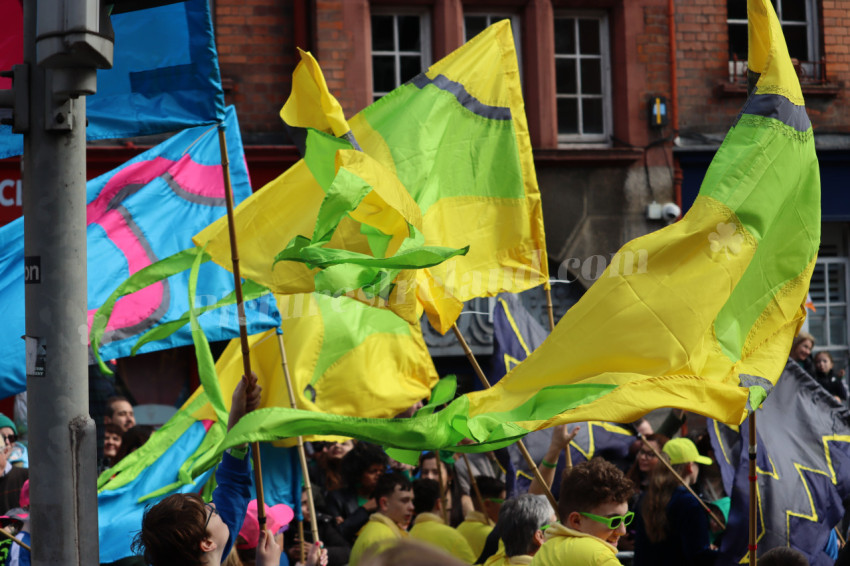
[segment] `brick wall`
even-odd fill
[[[747,96],[740,88],[738,92],[722,86],[728,82],[728,34],[726,20],[726,0],[676,0],[676,18],[678,53],[678,91],[680,110],[680,131],[684,134],[700,132],[721,133],[728,129]],[[821,52],[826,62],[827,85],[823,87],[804,87],[808,113],[816,130],[822,133],[850,133],[850,106],[844,88],[850,78],[850,16],[846,9],[846,3],[840,0],[822,0],[818,3]]]
[[[221,70],[227,92],[227,103],[236,106],[245,143],[284,143],[286,138],[278,113],[290,90],[292,70],[297,62],[297,56],[293,42],[293,0],[216,0],[214,13],[217,45]]]

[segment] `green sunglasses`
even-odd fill
[[[605,525],[610,529],[614,530],[619,528],[621,524],[628,526],[634,520],[634,512],[628,512],[624,515],[621,516],[605,517],[585,512],[578,512],[583,516]]]

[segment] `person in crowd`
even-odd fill
[[[104,424],[114,423],[121,427],[125,432],[136,425],[133,408],[129,401],[125,397],[119,396],[109,397],[107,401],[108,412],[104,417]]]
[[[396,541],[409,536],[407,529],[413,516],[414,510],[412,485],[403,473],[393,471],[380,477],[374,490],[374,498],[379,509],[370,515],[368,521],[359,532],[353,546],[349,560],[349,566],[358,566],[362,558],[367,551],[371,554],[378,554]]]
[[[218,566],[225,560],[234,544],[242,525],[250,498],[250,487],[252,482],[247,444],[229,449],[223,455],[216,472],[217,487],[213,494],[213,502],[208,504],[197,494],[175,494],[165,498],[145,511],[140,530],[133,541],[133,551],[144,556],[146,563],[152,566]],[[234,390],[228,425],[229,431],[242,416],[259,406],[261,390],[254,375],[242,378]],[[257,566],[279,566],[281,550],[270,532],[266,529],[260,536],[257,552]]]
[[[312,482],[323,487],[323,494],[344,487],[341,471],[341,463],[344,456],[353,449],[354,443],[351,439],[343,442],[312,442],[314,448],[321,448],[314,453],[310,469],[310,477]]]
[[[505,552],[498,552],[492,556],[485,562],[485,566],[506,566],[520,564],[529,564],[544,542],[544,530],[548,524],[554,522],[555,518],[551,505],[543,495],[523,494],[504,502],[496,527],[501,534]]]
[[[409,539],[403,539],[391,544],[380,553],[369,553],[361,562],[361,566],[432,566],[436,565],[445,566],[462,566],[463,563],[441,550]]]
[[[144,445],[153,433],[153,428],[146,425],[138,425],[131,428],[123,433],[121,444],[114,459],[113,466],[119,462],[125,457],[139,448]]]
[[[540,484],[536,475],[530,484],[528,492],[534,494],[545,494],[547,489],[552,488],[562,451],[569,450],[570,444],[580,430],[580,426],[575,426],[568,432],[568,424],[553,426],[549,446],[544,456],[539,465],[540,476],[546,485],[545,487]]]
[[[616,557],[618,540],[626,533],[626,528],[635,515],[628,510],[628,503],[634,492],[634,485],[616,466],[600,458],[594,458],[574,466],[562,479],[558,509],[563,524],[552,524],[546,531],[546,540],[531,562],[532,566],[552,566],[566,564],[577,566],[613,566],[621,564]]]
[[[634,565],[672,566],[681,564],[712,565],[718,553],[710,548],[710,533],[709,516],[695,496],[689,492],[663,463],[659,462],[653,470],[648,487],[637,507],[639,517],[636,523]],[[679,476],[690,486],[695,484],[699,475],[699,464],[710,465],[713,460],[699,454],[696,446],[689,438],[676,438],[667,442],[663,449],[662,457],[668,461]]]
[[[505,474],[494,453],[489,452],[465,454],[466,458],[460,457],[455,461],[455,476],[460,496],[460,505],[464,517],[470,512],[474,510],[470,480],[470,472],[475,476],[490,476],[505,482]],[[467,466],[467,461],[469,465],[471,471]]]
[[[420,479],[431,479],[442,483],[444,487],[449,488],[451,474],[446,463],[439,458],[437,452],[431,451],[421,452],[419,459],[419,463],[418,474]]]
[[[257,549],[260,537],[260,532],[258,516],[258,503],[255,498],[249,502],[243,522],[237,538],[236,546],[240,560],[244,564],[255,564]],[[266,527],[272,534],[278,544],[282,547],[283,539],[282,529],[290,524],[294,516],[293,510],[284,503],[265,507]],[[284,564],[288,565],[288,559]]]
[[[114,423],[110,423],[104,426],[103,458],[101,471],[114,465],[117,461],[116,457],[121,446],[122,442],[123,429],[118,425]]]
[[[813,376],[819,384],[838,400],[844,403],[848,398],[848,391],[846,383],[844,382],[843,375],[839,375],[834,369],[834,361],[831,354],[827,351],[822,351],[817,353],[814,357],[815,372]]]
[[[339,532],[333,517],[321,512],[323,502],[318,494],[319,490],[313,485],[314,502],[317,516],[317,527],[319,538],[327,552],[328,560],[328,566],[344,566],[348,562],[351,546],[342,536]],[[299,530],[290,527],[284,534],[284,544],[290,563],[295,563],[300,559],[301,553],[308,554],[314,543],[312,535],[312,523],[313,519],[310,513],[307,490],[303,488],[301,498],[301,507],[303,518],[303,528],[304,540],[301,540]]]
[[[665,436],[658,434],[651,434],[644,436],[649,446],[639,440],[639,449],[636,455],[635,461],[627,473],[627,477],[633,482],[640,492],[644,491],[648,485],[650,473],[658,461],[656,454],[661,452],[664,446],[669,439]]]
[[[385,472],[388,464],[388,457],[380,446],[364,442],[358,442],[342,459],[341,468],[346,487],[341,489],[328,492],[326,499],[326,509],[336,520],[342,535],[349,543],[353,543],[357,533],[367,522],[371,514],[377,510],[377,502],[373,492],[381,475]]]
[[[14,467],[8,460],[8,456],[10,449],[5,437],[0,437],[0,515],[10,509],[22,506],[20,500],[22,489],[28,479],[28,468]]]
[[[765,552],[762,556],[757,559],[760,566],[809,566],[809,562],[805,555],[798,550],[788,547],[776,547]]]
[[[809,375],[814,375],[815,371],[814,363],[811,354],[816,342],[814,336],[806,332],[800,332],[793,340],[790,357],[800,365]]]
[[[6,442],[7,450],[7,461],[14,466],[28,468],[28,456],[26,446],[18,442],[18,428],[14,421],[1,412],[0,414],[0,434]]]
[[[410,537],[442,549],[467,564],[475,563],[476,556],[464,536],[456,530],[446,524],[442,514],[443,510],[440,494],[440,486],[437,481],[429,479],[420,479],[413,482],[414,498],[414,511],[416,515],[413,526],[410,531]]]
[[[477,476],[475,480],[482,499],[480,503],[477,497],[472,498],[475,509],[469,513],[457,529],[466,539],[476,557],[481,556],[487,537],[498,520],[501,508],[506,496],[506,491],[504,482],[488,476]]]

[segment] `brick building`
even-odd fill
[[[623,242],[665,226],[664,218],[648,218],[648,204],[676,203],[685,211],[693,201],[711,158],[745,99],[746,0],[320,0],[211,0],[222,75],[228,102],[236,105],[255,189],[277,176],[298,158],[277,114],[289,92],[291,73],[297,61],[296,45],[312,52],[323,67],[329,86],[349,116],[450,52],[495,19],[510,18],[515,35],[529,125],[543,201],[551,275],[564,282],[552,286],[557,310],[564,312],[599,275]],[[850,155],[850,109],[843,88],[850,75],[850,3],[833,0],[774,0],[800,73],[815,130],[823,180],[823,246],[811,291],[818,311],[810,316],[809,328],[825,346],[846,361],[849,325],[847,313],[850,200],[842,190]],[[478,354],[489,354],[492,349],[488,311],[492,303],[484,299],[470,305],[459,323]],[[429,331],[426,339],[445,370],[469,371],[451,334],[443,338]],[[117,165],[138,150],[119,146],[90,149],[90,177]],[[14,208],[15,165],[7,161],[0,168],[0,214]],[[526,303],[543,318],[542,295],[533,291],[525,294]]]

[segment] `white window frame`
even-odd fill
[[[613,130],[612,107],[611,76],[609,23],[608,16],[605,12],[593,11],[588,12],[578,11],[558,11],[553,19],[575,19],[576,35],[578,39],[578,19],[593,19],[598,20],[600,29],[600,55],[582,55],[579,51],[579,43],[577,40],[576,55],[559,54],[555,53],[555,59],[600,59],[602,87],[602,93],[598,97],[602,99],[603,123],[603,132],[599,134],[586,134],[582,132],[581,102],[582,98],[596,98],[597,95],[581,95],[581,85],[580,66],[576,64],[578,95],[571,95],[556,93],[556,100],[567,98],[577,98],[579,102],[579,110],[578,115],[580,132],[576,134],[563,134],[558,131],[558,139],[559,145],[573,147],[583,144],[594,146],[605,145],[610,145]]]
[[[393,16],[393,44],[394,48],[392,51],[372,49],[370,56],[394,56],[395,87],[401,86],[401,55],[419,55],[421,62],[421,71],[425,71],[431,64],[431,50],[430,17],[429,11],[387,7],[389,8],[372,8],[370,16]],[[420,51],[403,51],[399,49],[398,16],[418,16],[420,20]],[[374,78],[370,77],[373,99],[376,100],[390,91],[374,91]]]
[[[844,336],[850,339],[850,259],[843,257],[819,257],[816,261],[815,270],[822,269],[824,273],[824,293],[822,299],[816,295],[811,298],[817,314],[824,313],[824,334],[827,341],[817,340],[814,352],[829,351],[837,361],[842,360],[846,363],[850,358],[850,348],[846,342],[833,343],[831,335],[830,312],[837,309],[842,309],[847,325]],[[839,265],[844,273],[844,302],[832,302],[829,295],[829,265]],[[843,369],[836,363],[836,370]],[[808,327],[810,319],[807,318],[806,326]]]
[[[801,63],[804,76],[815,76],[816,64],[820,60],[818,16],[816,0],[803,0],[805,4],[806,22],[788,21],[783,20],[782,8],[784,2],[798,2],[802,0],[778,0],[778,5],[774,5],[781,27],[790,26],[807,27],[807,40],[809,56],[809,60]],[[743,60],[734,61],[729,59],[729,70],[730,82],[734,82],[736,78],[746,77],[747,61]],[[747,19],[733,19],[727,18],[727,28],[731,25],[740,25],[747,26]]]

